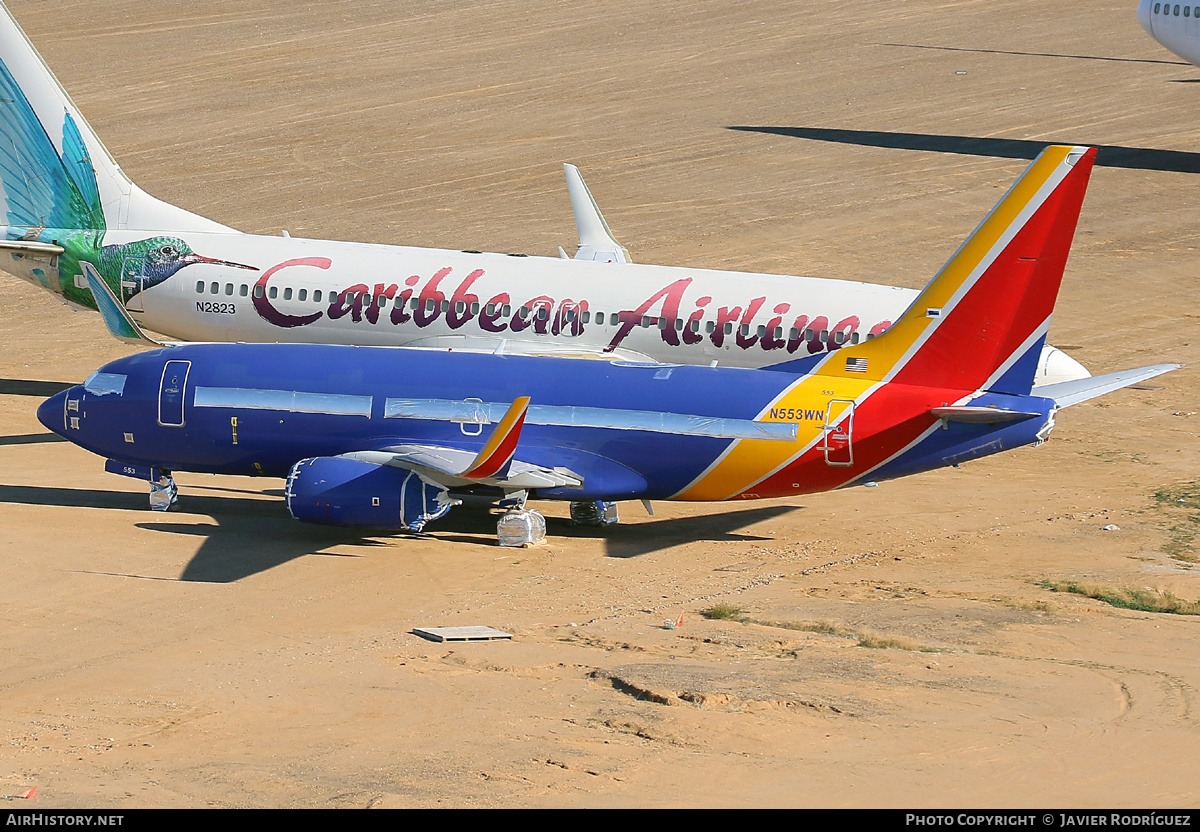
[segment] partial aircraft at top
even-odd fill
[[[740,367],[785,367],[878,337],[915,300],[916,290],[847,281],[633,264],[613,236],[577,169],[565,166],[580,240],[574,259],[539,257],[248,235],[159,200],[139,189],[114,161],[6,9],[0,15],[0,188],[7,213],[0,225],[0,269],[37,284],[76,305],[95,308],[80,264],[89,262],[139,325],[174,339],[196,341],[296,342],[423,347],[517,354],[566,355]],[[1037,382],[1041,384],[1087,377],[1087,371],[1067,355],[1043,343],[1038,352]]]
[[[1200,65],[1200,4],[1185,4],[1165,2],[1158,0],[1141,0],[1137,8],[1138,19],[1145,31],[1161,44],[1172,52],[1193,64]]]

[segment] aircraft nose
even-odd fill
[[[58,393],[43,402],[37,410],[37,417],[40,423],[54,433],[66,437],[65,409],[67,398],[74,393],[78,399],[77,388],[69,388]]]
[[[1151,10],[1152,0],[1140,0],[1137,10],[1137,14],[1139,22],[1144,30],[1153,37],[1153,33],[1151,23]]]

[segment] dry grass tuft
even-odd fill
[[[745,610],[724,603],[720,603],[699,612],[705,618],[711,620],[728,620],[740,622],[744,622],[748,621]]]
[[[1038,583],[1042,588],[1057,592],[1064,592],[1082,595],[1121,608],[1147,612],[1187,615],[1200,615],[1200,602],[1181,599],[1169,590],[1153,589],[1134,589],[1115,587],[1098,584],[1083,584],[1067,581],[1052,581],[1046,580]]]

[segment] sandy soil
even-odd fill
[[[151,515],[138,483],[102,473],[101,460],[48,436],[33,416],[39,397],[13,394],[12,380],[76,381],[127,348],[108,339],[95,315],[72,312],[30,286],[2,276],[0,484],[0,793],[39,785],[35,806],[611,806],[1196,807],[1195,746],[1200,737],[1200,618],[1128,611],[1038,587],[1038,580],[1079,580],[1200,597],[1197,514],[1155,493],[1196,483],[1200,346],[1196,273],[1200,70],[1177,60],[1140,31],[1131,0],[851,4],[634,0],[585,6],[535,1],[289,4],[276,0],[11,2],[14,13],[124,168],[147,191],[247,231],[548,254],[576,239],[559,164],[579,163],[616,234],[638,260],[923,285],[1026,165],[1009,141],[977,142],[966,155],[961,138],[1072,142],[1179,152],[1110,154],[1095,171],[1050,336],[1097,373],[1169,360],[1189,368],[1063,413],[1050,444],[903,481],[793,501],[730,505],[622,505],[623,525],[601,532],[571,529],[551,504],[549,544],[521,552],[497,549],[489,516],[455,511],[425,537],[380,537],[302,526],[287,518],[277,481],[181,475],[182,511]],[[409,634],[414,625],[490,624],[516,634],[512,643],[441,646]],[[720,602],[744,609],[748,622],[704,620],[698,612]],[[868,631],[896,646],[859,647]]]

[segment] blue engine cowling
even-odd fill
[[[450,497],[445,487],[409,470],[341,457],[318,457],[301,460],[293,466],[288,475],[285,494],[288,510],[295,519],[311,523],[381,529],[421,531],[427,523],[442,516],[459,502]]]

